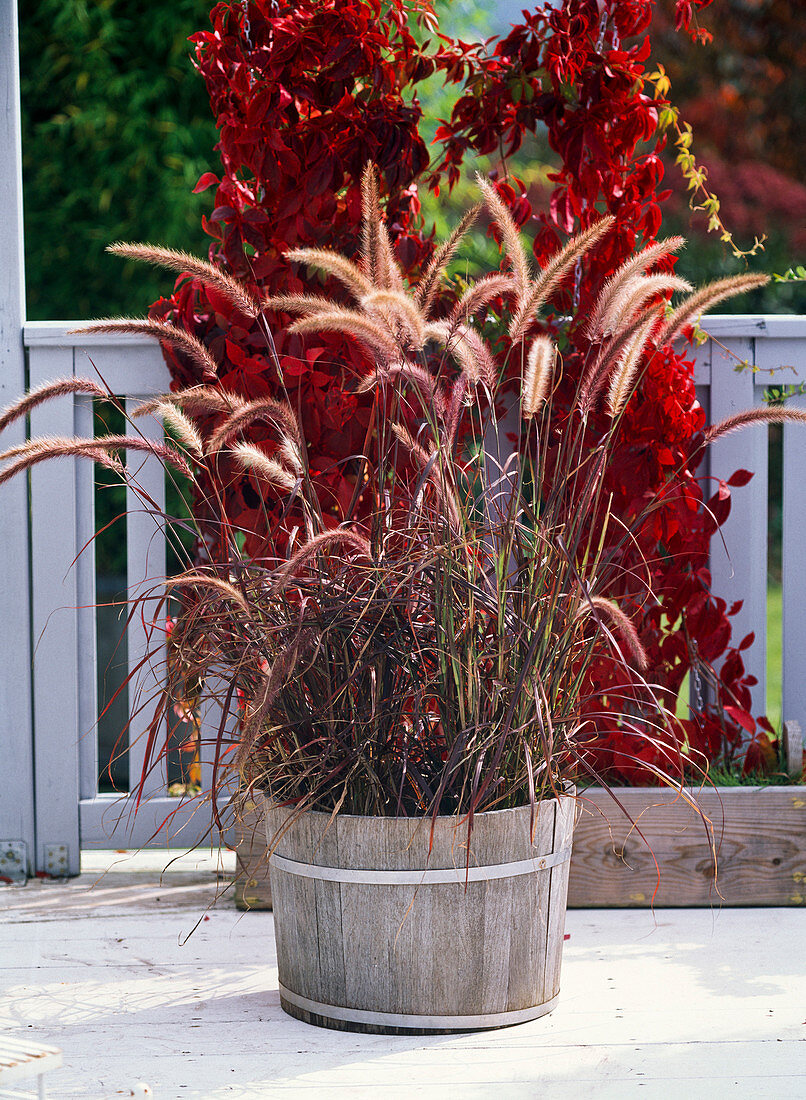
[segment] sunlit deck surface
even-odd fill
[[[237,911],[227,884],[231,856],[184,855],[163,875],[167,853],[93,853],[87,853],[80,878],[0,888],[0,1030],[63,1049],[64,1067],[46,1075],[48,1096],[61,1100],[129,1096],[140,1081],[149,1085],[156,1099],[287,1096],[384,1100],[391,1098],[564,1098],[680,1097],[719,1100],[722,1096],[783,1098],[806,1097],[806,914],[803,909],[569,911],[560,1002],[552,1015],[530,1023],[487,1033],[425,1037],[365,1036],[317,1029],[288,1017],[280,1008],[271,913]]]

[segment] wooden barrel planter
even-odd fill
[[[531,837],[529,807],[476,815],[467,859],[467,830],[452,817],[438,817],[429,856],[430,821],[306,813],[282,833],[286,811],[270,808],[266,816],[268,841],[277,845],[270,858],[281,1003],[288,1014],[321,1027],[375,1033],[414,1034],[483,1030],[527,1021],[550,1012],[557,1001],[575,807],[573,796],[540,803]]]

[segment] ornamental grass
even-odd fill
[[[214,363],[206,348],[169,336],[194,367],[200,384],[149,400],[130,421],[135,436],[34,441],[1,454],[0,480],[58,454],[87,456],[115,468],[154,511],[119,456],[128,449],[150,450],[173,472],[191,479],[197,504],[199,554],[184,572],[139,597],[148,622],[160,622],[168,595],[182,598],[149,734],[144,775],[166,749],[165,720],[174,708],[217,698],[224,710],[216,741],[212,802],[234,774],[290,808],[372,815],[464,815],[539,802],[584,776],[595,778],[584,747],[597,711],[586,694],[590,663],[607,651],[625,671],[619,707],[625,729],[669,750],[668,720],[644,671],[646,658],[634,624],[609,595],[622,586],[624,570],[653,599],[640,556],[625,554],[655,500],[630,525],[615,517],[603,481],[623,413],[652,356],[716,302],[765,281],[764,276],[737,276],[695,291],[675,275],[652,273],[652,267],[683,244],[675,237],[634,256],[608,280],[588,321],[591,350],[570,402],[554,407],[563,370],[560,342],[536,329],[541,305],[613,228],[607,216],[573,240],[542,270],[535,270],[507,208],[490,185],[480,178],[481,199],[411,288],[405,284],[379,209],[374,169],[364,176],[362,248],[357,260],[320,249],[299,249],[291,258],[341,283],[353,304],[338,304],[326,295],[293,295],[258,302],[248,290],[201,261],[191,261],[194,275],[260,318],[267,307],[296,315],[293,332],[344,332],[364,349],[367,368],[354,387],[374,395],[372,438],[363,454],[342,457],[355,473],[353,495],[339,524],[321,504],[329,471],[310,469],[300,410],[289,400],[245,400],[215,384]],[[501,267],[447,300],[438,292],[447,267],[483,205],[496,223],[505,252]],[[226,515],[227,487],[243,477],[283,501],[268,557],[244,556],[244,535]],[[42,401],[72,390],[116,400],[91,381],[79,379],[44,387],[5,413],[2,426]],[[115,252],[190,271],[188,256],[147,246],[117,245]],[[510,317],[505,352],[484,337],[484,313],[492,301]],[[138,414],[160,418],[170,438],[162,445],[136,435]],[[592,411],[606,409],[609,427],[592,448],[585,432]],[[710,429],[704,443],[765,414],[754,410]],[[138,321],[104,321],[87,331],[131,331]],[[265,321],[262,327],[282,387],[282,368]],[[806,419],[801,410],[774,409],[775,418]]]

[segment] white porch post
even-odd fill
[[[25,477],[18,477],[0,487],[0,758],[2,762],[0,789],[0,874],[35,869],[35,853],[29,567],[28,486]],[[0,211],[0,403],[4,408],[26,389],[26,370],[22,328],[25,317],[20,111],[17,0],[0,0]],[[3,450],[25,440],[25,423],[8,428],[0,440]],[[27,866],[18,867],[20,855]]]

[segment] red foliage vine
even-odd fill
[[[428,169],[428,155],[418,132],[417,83],[437,69],[460,88],[451,118],[437,131],[442,154],[430,177],[431,186],[455,182],[467,155],[500,152],[503,168],[528,131],[543,123],[560,162],[548,211],[534,215],[523,183],[509,175],[498,186],[520,225],[536,218],[535,255],[543,262],[571,232],[608,211],[618,222],[583,273],[556,297],[555,312],[586,316],[600,282],[637,247],[653,240],[660,226],[663,139],[657,129],[659,102],[644,89],[653,1],[645,0],[566,0],[561,8],[539,7],[499,43],[469,45],[440,37],[438,46],[420,45],[408,28],[412,18],[435,30],[429,4],[402,0],[249,0],[247,29],[242,4],[220,2],[211,13],[212,29],[194,36],[197,62],[218,120],[222,174],[202,176],[198,188],[216,186],[216,206],[204,225],[214,242],[211,252],[227,269],[272,294],[317,288],[284,254],[296,246],[320,245],[353,253],[357,248],[360,173],[369,158],[380,168],[387,219],[405,270],[415,271],[432,247],[420,228],[416,183]],[[631,610],[650,658],[659,695],[671,709],[690,668],[713,686],[698,713],[653,745],[615,716],[625,689],[614,666],[600,664],[594,674],[598,697],[590,759],[613,780],[652,782],[653,769],[681,768],[680,742],[709,761],[736,755],[746,730],[756,730],[740,648],[730,648],[729,609],[711,594],[707,562],[710,537],[730,509],[730,487],[721,483],[704,511],[702,493],[688,460],[704,423],[686,358],[667,352],[653,359],[639,393],[631,403],[609,480],[615,514],[628,522],[648,495],[662,494],[662,502],[638,534],[637,547],[648,564],[651,598],[628,570],[619,596]],[[312,468],[324,473],[331,495],[322,502],[333,523],[343,520],[354,496],[356,465],[350,457],[363,452],[372,430],[370,401],[354,394],[354,377],[367,369],[357,345],[330,334],[304,341],[288,335],[283,315],[270,318],[287,387],[302,414]],[[205,340],[219,363],[220,385],[248,397],[277,392],[279,383],[259,329],[190,279],[179,280],[173,297],[154,304],[152,315],[173,317]],[[247,548],[258,555],[270,545],[272,501],[263,501],[247,479],[232,477],[230,520],[251,533]],[[563,367],[571,379],[588,349],[581,324],[569,331]],[[695,14],[711,0],[677,0],[677,25],[700,37]],[[167,351],[177,384],[192,381],[179,355]],[[682,466],[686,475],[674,491],[663,492],[669,474]]]
[[[587,317],[603,280],[637,248],[654,241],[661,222],[660,205],[671,193],[661,190],[663,137],[657,132],[658,112],[664,105],[643,88],[651,44],[646,32],[654,5],[649,2],[566,0],[562,8],[540,7],[498,44],[489,57],[468,56],[464,87],[449,122],[438,132],[446,150],[437,171],[456,179],[466,153],[515,152],[525,132],[542,122],[562,165],[556,173],[548,213],[539,213],[534,252],[543,263],[568,235],[607,212],[616,216],[616,225],[578,279],[557,302],[558,313],[570,309],[577,318]],[[750,678],[746,675],[739,648],[729,648],[731,633],[725,602],[712,596],[707,566],[710,538],[730,509],[730,489],[722,483],[704,510],[701,488],[687,459],[705,420],[695,395],[691,363],[669,351],[652,358],[639,392],[628,406],[619,446],[607,475],[615,514],[628,522],[650,497],[661,495],[662,502],[638,534],[639,556],[649,564],[648,588],[626,581],[618,595],[630,607],[648,654],[659,696],[672,711],[686,673],[693,668],[702,685],[703,705],[691,719],[681,723],[677,739],[706,761],[735,757],[748,731],[768,740],[750,714]],[[616,665],[600,663],[592,675],[600,697],[615,701],[591,713],[591,756],[597,768],[615,779],[646,783],[654,769],[680,768],[677,742],[660,734],[653,745],[640,712],[632,722],[618,717],[628,686],[621,682]],[[580,323],[571,327],[563,359],[567,378],[574,379],[589,347]],[[499,188],[523,223],[532,212],[521,180],[510,178]],[[699,36],[693,11],[707,2],[694,5],[677,3],[678,24]],[[683,468],[687,472],[673,493],[662,492],[671,472]],[[718,676],[713,664],[723,658]]]
[[[284,256],[295,247],[320,246],[353,253],[358,245],[361,173],[369,158],[380,167],[387,219],[406,270],[416,266],[431,248],[419,232],[416,180],[428,165],[428,153],[417,129],[421,113],[408,92],[434,69],[434,58],[418,45],[408,26],[411,12],[430,18],[428,5],[374,0],[300,0],[294,3],[254,0],[248,6],[248,33],[242,5],[222,2],[211,11],[212,30],[194,35],[197,65],[205,80],[220,133],[221,174],[205,173],[196,190],[216,186],[215,207],[203,227],[214,240],[213,255],[227,270],[270,294],[295,293],[316,283]],[[287,316],[268,316],[291,401],[300,409],[312,469],[330,490],[322,509],[335,525],[343,519],[353,494],[356,464],[347,457],[362,453],[370,429],[371,401],[354,395],[355,378],[367,371],[363,353],[353,342],[330,333],[307,342],[286,333]],[[248,398],[278,393],[278,381],[260,328],[192,280],[180,280],[172,298],[154,304],[152,316],[171,316],[203,338],[220,364],[220,385]],[[266,507],[249,479],[234,475],[228,504],[230,521],[249,532],[247,551],[259,556],[269,545]],[[177,384],[194,381],[180,355],[166,353]],[[340,292],[335,282],[325,289],[336,297]]]

